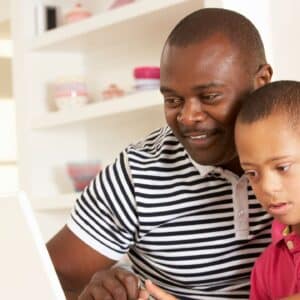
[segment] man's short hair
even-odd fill
[[[250,124],[268,117],[272,114],[279,113],[285,115],[287,118],[283,118],[283,122],[287,122],[292,125],[293,128],[298,128],[300,119],[300,82],[296,81],[278,81],[276,82],[270,83],[258,89],[246,97],[242,103],[242,106],[237,118],[237,123]]]
[[[255,68],[252,72],[256,72],[260,66],[266,63],[265,51],[262,40],[258,31],[256,28],[247,18],[236,12],[229,10],[217,8],[208,8],[198,10],[188,15],[179,22],[171,32],[166,42],[166,45],[184,47],[206,40],[216,34],[223,34],[233,45],[239,49],[245,61],[245,66],[251,66],[251,69]]]

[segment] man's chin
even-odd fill
[[[226,153],[213,155],[208,156],[206,151],[205,155],[198,152],[199,153],[190,153],[191,158],[196,162],[201,165],[208,166],[218,166],[223,167],[221,166],[227,167],[225,166],[233,164],[235,165],[239,165],[238,158],[235,152],[230,154]]]

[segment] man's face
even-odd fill
[[[236,157],[233,134],[234,124],[241,97],[253,90],[254,81],[241,61],[238,51],[234,47],[227,39],[219,35],[215,35],[211,38],[185,47],[167,46],[164,50],[161,61],[161,91],[164,97],[164,105],[166,121],[175,135],[195,161],[204,165],[225,165]]]
[[[299,198],[300,166],[300,136],[299,129],[292,128],[287,116],[281,113],[275,113],[266,118],[262,119],[250,124],[237,123],[235,132],[236,144],[242,168],[243,168],[258,199],[266,210],[276,218],[284,224],[292,225],[300,234],[300,202]]]

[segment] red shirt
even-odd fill
[[[300,235],[293,232],[289,234],[287,225],[283,225],[274,219],[272,227],[272,242],[265,250],[257,260],[252,271],[251,278],[251,285],[250,300],[266,300],[270,299],[275,300],[295,294],[300,292]]]

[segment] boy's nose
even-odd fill
[[[264,175],[263,175],[260,181],[260,188],[264,195],[270,200],[276,199],[277,198],[279,193],[281,190],[281,183],[279,178],[278,177],[278,176],[271,174],[266,174]]]
[[[206,117],[206,113],[203,109],[203,105],[198,99],[194,98],[190,98],[185,101],[180,112],[177,117],[178,122],[182,123],[184,125],[190,125],[196,122],[200,122],[204,120]]]

